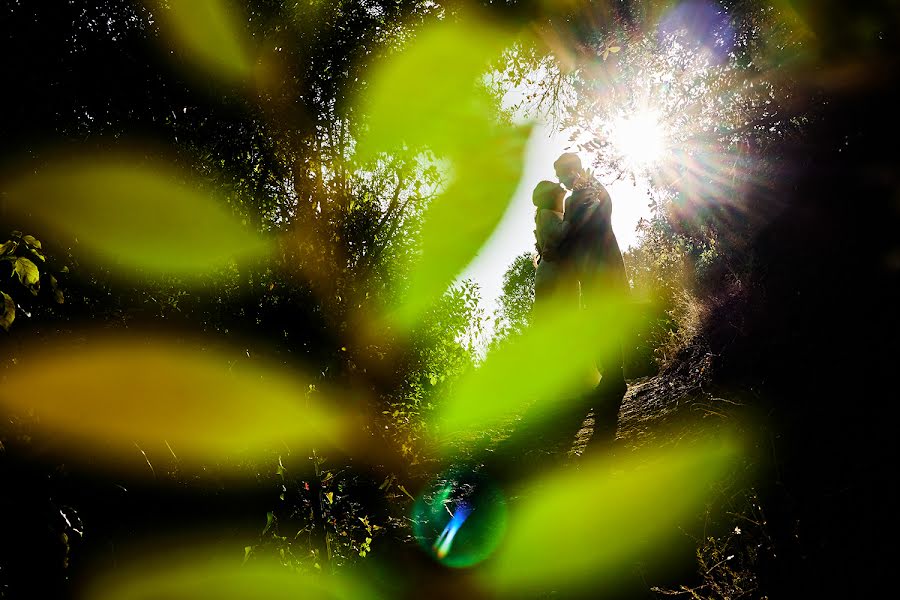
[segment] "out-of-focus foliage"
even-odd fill
[[[143,560],[140,564],[126,565],[121,571],[98,578],[85,597],[91,600],[103,600],[117,598],[132,598],[136,600],[149,600],[162,597],[176,599],[243,599],[249,597],[261,597],[276,600],[304,597],[313,597],[331,600],[363,600],[380,597],[363,582],[346,575],[339,576],[311,575],[300,576],[273,561],[246,561],[243,565],[236,558],[200,548],[164,549],[153,554],[158,558]]]
[[[248,76],[253,65],[251,44],[241,26],[242,20],[236,3],[229,0],[194,0],[190,2],[174,2],[163,0],[144,0],[148,7],[161,22],[161,31],[171,47],[176,47],[186,55],[187,60],[204,69],[204,73],[211,72],[227,80],[244,78]]]
[[[45,429],[69,442],[72,455],[84,452],[94,460],[118,460],[120,455],[109,448],[121,450],[135,443],[152,448],[167,445],[172,452],[190,463],[213,463],[231,456],[257,458],[279,443],[315,447],[339,447],[351,443],[356,435],[346,418],[352,411],[337,398],[324,398],[303,374],[259,363],[237,370],[229,366],[229,356],[209,350],[203,352],[160,339],[112,338],[93,341],[86,347],[58,340],[53,351],[23,351],[21,366],[10,375],[0,391],[0,401],[10,413],[33,411]],[[42,373],[49,370],[54,376],[45,378]]]
[[[194,189],[179,181],[178,174],[162,165],[143,165],[126,157],[96,156],[62,158],[38,173],[8,182],[8,206],[23,220],[34,220],[35,225],[61,238],[74,238],[94,261],[130,276],[139,268],[150,276],[173,275],[185,279],[207,275],[212,268],[221,267],[231,260],[268,256],[270,243],[249,231],[228,213],[221,199]]]
[[[437,435],[435,443],[446,452],[460,443],[460,436],[467,437],[479,431],[504,424],[534,403],[548,407],[555,404],[573,401],[597,383],[596,360],[611,355],[619,339],[634,327],[634,314],[626,300],[605,290],[600,294],[594,294],[586,281],[585,293],[603,300],[585,310],[572,305],[569,298],[548,299],[547,317],[536,322],[520,336],[493,349],[475,371],[465,374],[441,402],[439,411],[434,421]]]
[[[209,471],[191,479],[177,455],[195,455],[201,471],[240,447],[284,446],[284,454],[247,467],[265,487],[263,501],[255,497],[253,531],[241,541],[248,564],[272,553],[282,565],[304,573],[344,566],[371,553],[380,522],[353,498],[351,468],[324,466],[333,436],[346,441],[345,427],[332,428],[332,411],[362,416],[351,459],[389,470],[377,491],[409,493],[399,480],[421,465],[433,433],[444,459],[478,433],[519,414],[528,404],[561,402],[580,391],[611,331],[632,328],[631,314],[619,304],[586,316],[568,304],[557,307],[555,318],[530,326],[534,273],[527,256],[518,257],[505,277],[495,344],[481,363],[476,358],[484,324],[475,284],[449,285],[498,223],[520,175],[526,128],[506,124],[482,78],[499,56],[511,57],[507,75],[516,85],[537,70],[535,101],[548,101],[602,174],[648,178],[665,194],[628,263],[634,288],[662,306],[660,333],[683,343],[696,328],[680,298],[702,296],[721,277],[739,287],[751,258],[747,233],[778,212],[778,200],[748,210],[745,189],[765,190],[776,170],[757,156],[803,130],[811,116],[796,108],[793,65],[809,63],[818,48],[814,31],[786,4],[770,7],[750,2],[623,5],[619,3],[500,3],[508,24],[457,12],[459,4],[429,1],[249,2],[238,12],[223,0],[193,4],[71,1],[59,6],[16,2],[4,6],[0,54],[30,60],[6,62],[3,79],[17,84],[0,159],[18,167],[0,189],[0,219],[17,222],[46,203],[44,244],[79,263],[62,297],[54,271],[45,269],[36,239],[14,234],[0,252],[10,271],[2,290],[0,324],[15,337],[28,296],[52,293],[54,301],[34,309],[43,343],[85,321],[102,329],[170,328],[231,349],[198,357],[167,345],[99,347],[90,342],[75,355],[22,354],[17,343],[4,346],[4,400],[12,400],[15,453],[65,430],[84,444],[162,439],[179,468],[159,474],[139,445],[154,478],[179,477],[179,486],[204,485]],[[731,451],[709,444],[614,473],[590,461],[580,471],[540,480],[521,501],[505,544],[486,571],[485,588],[503,593],[561,581],[562,587],[611,570],[636,549],[636,538],[656,539],[698,504],[710,480],[723,470]],[[98,590],[102,595],[199,593],[350,594],[348,589],[251,569],[237,573],[186,561],[184,568],[152,570]],[[42,488],[15,471],[8,513],[29,528],[51,513],[57,522],[45,528],[68,560],[78,561],[76,508],[72,488]],[[215,202],[142,170],[53,176],[57,145],[70,155],[98,150],[114,156],[146,140],[140,164],[171,163],[191,188],[215,191]],[[615,144],[608,124],[645,110],[659,114],[666,144],[659,162],[637,166]],[[3,575],[29,572],[28,535],[16,528],[5,551]],[[133,504],[111,502],[110,517],[133,524],[156,498],[145,490]],[[167,276],[122,278],[112,253]],[[304,403],[328,397],[323,436],[305,426],[317,414]],[[230,253],[263,237],[273,241],[273,253]],[[541,50],[511,28],[520,18],[545,46]],[[80,262],[82,248],[103,243],[105,259]],[[113,546],[124,535],[107,531],[82,543]],[[57,590],[39,577],[34,595],[54,597]],[[340,384],[353,409],[323,392]],[[26,207],[10,180],[34,190]],[[223,92],[221,79],[249,84]],[[544,549],[563,532],[561,552]],[[201,66],[187,77],[179,61]],[[449,529],[436,551],[449,553]],[[281,373],[308,373],[299,384]]]
[[[441,194],[431,202],[423,215],[421,238],[421,256],[410,272],[407,292],[397,307],[389,308],[390,321],[404,328],[411,328],[454,278],[471,260],[499,222],[517,185],[522,171],[528,127],[513,127],[499,120],[496,103],[483,85],[484,74],[513,40],[510,32],[481,18],[468,17],[458,21],[440,22],[422,31],[410,46],[381,64],[374,71],[372,84],[363,96],[362,107],[369,117],[367,133],[360,140],[357,150],[361,159],[401,147],[428,149],[449,162],[450,178]]]
[[[702,507],[711,485],[729,469],[739,455],[739,442],[732,437],[703,440],[674,449],[648,451],[643,455],[612,464],[605,459],[595,459],[574,473],[557,473],[535,479],[519,504],[510,512],[508,533],[495,558],[482,575],[487,588],[508,594],[527,593],[548,584],[569,591],[585,590],[601,584],[614,590],[622,569],[640,546],[650,543],[658,547],[658,556],[663,556],[674,532],[672,525]],[[566,540],[549,553],[545,546],[548,539]]]

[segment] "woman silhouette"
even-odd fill
[[[535,261],[535,318],[543,318],[546,311],[550,306],[568,302],[573,309],[578,306],[579,296],[578,282],[568,266],[561,261],[545,256],[545,250],[558,244],[563,234],[564,228],[563,214],[565,190],[560,184],[545,180],[538,183],[532,194],[532,201],[536,208],[535,217],[535,245],[538,255]]]

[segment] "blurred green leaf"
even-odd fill
[[[234,358],[242,353],[194,349],[185,344],[159,338],[118,335],[94,340],[90,345],[59,340],[52,351],[24,348],[20,366],[10,372],[0,392],[0,402],[7,410],[36,412],[43,428],[71,446],[73,456],[83,453],[94,459],[123,460],[133,452],[110,452],[109,447],[131,448],[135,442],[152,454],[155,448],[167,455],[175,448],[180,459],[198,463],[229,458],[257,458],[283,442],[333,447],[351,443],[351,415],[337,411],[335,396],[326,401],[322,392],[308,396],[309,379],[297,371],[254,359],[236,367]]]
[[[637,322],[637,315],[630,303],[614,295],[608,295],[589,312],[580,309],[577,302],[567,296],[556,299],[546,306],[534,323],[519,337],[494,349],[478,368],[465,375],[457,382],[449,396],[440,400],[434,423],[440,432],[438,443],[445,451],[455,447],[461,434],[472,433],[500,424],[520,414],[531,404],[537,403],[542,412],[575,400],[597,383],[596,358],[609,355],[618,340],[631,334]]]
[[[38,249],[42,248],[41,242],[32,236],[30,235],[25,235],[22,239],[27,243],[32,246]]]
[[[502,53],[515,39],[511,32],[483,18],[470,16],[452,21],[442,21],[422,31],[408,48],[373,69],[371,83],[360,103],[364,112],[369,115],[369,128],[357,146],[358,160],[367,161],[382,153],[404,148],[414,151],[428,149],[441,159],[448,160],[452,176],[444,192],[430,203],[423,218],[421,259],[414,267],[407,281],[409,288],[401,305],[393,308],[390,320],[404,328],[412,327],[439,296],[445,292],[455,277],[471,260],[499,222],[518,184],[522,172],[525,145],[531,128],[501,125],[496,101],[485,89],[482,79]]]
[[[224,79],[239,79],[247,77],[251,71],[253,63],[250,53],[251,43],[248,35],[240,25],[247,22],[245,18],[240,16],[236,4],[225,0],[194,0],[173,2],[158,0],[147,0],[147,4],[159,19],[161,31],[169,40],[172,45],[183,51],[187,58],[197,66]]]
[[[61,159],[37,175],[27,175],[11,183],[8,206],[26,218],[32,218],[61,235],[77,237],[80,247],[88,251],[94,259],[133,277],[135,268],[146,269],[150,275],[176,275],[187,278],[200,276],[236,257],[265,255],[269,247],[265,240],[244,228],[228,211],[224,199],[203,192],[184,182],[181,174],[163,165],[139,163],[126,157],[102,156],[88,159]]]
[[[438,155],[463,156],[463,150],[475,148],[492,134],[488,125],[496,122],[496,105],[481,83],[481,79],[506,47],[515,41],[512,33],[483,19],[470,17],[458,20],[438,22],[420,32],[404,51],[393,55],[372,69],[370,86],[361,100],[362,108],[370,117],[368,133],[361,139],[357,151],[365,161],[381,152],[390,151],[405,144],[411,148],[429,148]]]
[[[274,561],[266,561],[252,553],[252,547],[244,547],[243,556],[222,556],[220,552],[212,555],[202,549],[190,548],[158,548],[133,564],[120,567],[95,579],[83,595],[86,600],[155,600],[163,598],[170,600],[247,600],[253,598],[272,600],[295,600],[299,598],[314,598],[318,600],[367,600],[379,597],[366,583],[344,574],[326,575],[301,575]],[[253,560],[245,560],[252,555]]]
[[[421,256],[407,279],[408,289],[401,304],[392,312],[392,319],[403,327],[413,327],[424,313],[448,288],[457,276],[469,263],[494,230],[505,212],[518,184],[524,165],[524,151],[530,129],[511,127],[489,139],[483,140],[479,147],[471,149],[465,157],[455,157],[456,178],[442,195],[432,200],[425,214],[421,234]]]
[[[677,525],[701,511],[715,481],[724,475],[740,453],[740,445],[732,436],[704,439],[680,447],[654,450],[613,463],[604,458],[588,461],[577,471],[555,474],[537,479],[521,495],[522,500],[511,508],[506,539],[482,575],[485,588],[504,594],[521,594],[528,590],[551,588],[572,591],[589,582],[598,596],[613,589],[617,578],[635,560],[637,551],[651,552],[663,561],[668,549],[666,543],[681,534]],[[598,581],[611,586],[605,590],[595,589]],[[552,551],[546,551],[548,540],[552,540]]]
[[[266,516],[266,525],[262,531],[262,535],[266,534],[272,527],[275,522],[275,517],[273,512],[269,511]]]
[[[15,240],[9,240],[0,245],[0,256],[5,255],[8,251],[11,255],[18,248],[18,244]]]

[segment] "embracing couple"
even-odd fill
[[[581,307],[589,310],[608,299],[623,299],[629,290],[622,255],[611,225],[612,204],[608,191],[584,167],[575,153],[564,153],[553,164],[560,185],[550,181],[541,181],[534,190],[536,248],[538,253],[535,276],[535,319],[547,318],[549,312],[564,306]],[[590,447],[605,447],[614,442],[619,410],[627,388],[624,378],[621,339],[613,327],[609,327],[610,338],[603,346],[611,349],[595,360],[594,383],[602,375],[598,383],[576,409],[583,420],[588,409],[593,409],[595,425]],[[572,192],[566,197],[566,189]]]

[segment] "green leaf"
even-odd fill
[[[403,147],[415,151],[430,149],[439,159],[448,161],[452,177],[443,193],[430,202],[423,217],[420,259],[411,269],[402,303],[392,307],[387,320],[405,330],[414,326],[472,259],[500,221],[518,184],[522,172],[525,147],[531,127],[501,126],[496,104],[483,87],[483,76],[514,39],[512,32],[471,15],[461,17],[459,22],[442,21],[423,30],[407,48],[374,68],[370,87],[363,98],[362,109],[369,117],[369,129],[357,145],[358,157],[362,162]],[[415,90],[415,93],[398,93],[398,90]]]
[[[211,72],[226,80],[241,80],[252,73],[253,61],[250,53],[252,42],[241,24],[247,22],[246,17],[241,16],[236,8],[238,3],[221,0],[196,0],[173,2],[164,2],[160,0],[145,0],[159,20],[161,32],[170,44],[180,49],[194,65],[207,72]]]
[[[41,242],[32,236],[30,235],[25,235],[22,239],[27,243],[32,246],[38,249],[42,248]]]
[[[505,539],[487,569],[480,573],[486,588],[503,597],[515,597],[529,590],[541,587],[566,592],[576,590],[588,582],[605,581],[613,589],[619,576],[632,564],[638,551],[655,550],[660,562],[671,554],[672,545],[682,534],[678,524],[702,514],[714,483],[736,465],[742,446],[735,436],[721,435],[678,446],[651,450],[612,463],[606,457],[589,458],[575,471],[556,473],[535,479],[522,493],[516,510],[511,512]],[[553,540],[553,552],[540,552],[548,540]]]
[[[469,434],[504,423],[522,413],[530,404],[535,404],[535,415],[545,415],[563,408],[563,403],[575,401],[597,383],[596,359],[612,355],[618,339],[626,339],[636,331],[638,320],[632,305],[622,298],[608,293],[602,296],[591,291],[591,286],[585,284],[585,298],[596,298],[592,311],[578,310],[578,300],[566,295],[550,300],[535,317],[533,325],[514,341],[498,347],[488,354],[479,368],[468,372],[457,381],[448,395],[440,400],[434,419],[435,430],[441,432],[437,443],[446,451],[456,448],[461,435]],[[532,369],[523,377],[523,365],[534,364],[535,360],[554,367]]]
[[[22,284],[32,290],[39,287],[39,280],[40,274],[37,266],[30,260],[23,257],[18,257],[15,263],[14,270],[19,279]]]
[[[240,257],[261,257],[270,251],[270,244],[265,239],[241,226],[231,213],[225,199],[185,182],[187,175],[161,163],[149,164],[137,158],[104,154],[100,156],[59,158],[40,173],[26,175],[10,184],[8,205],[11,210],[29,216],[57,235],[77,238],[81,250],[97,262],[131,277],[135,276],[135,269],[143,269],[150,275],[160,276],[199,277]]]
[[[14,302],[10,296],[4,292],[0,292],[3,301],[2,306],[2,313],[0,313],[0,327],[7,331],[15,319],[16,307]]]
[[[373,600],[380,597],[373,583],[359,576],[354,577],[351,568],[323,577],[286,568],[277,560],[246,560],[243,565],[240,555],[228,554],[209,541],[208,547],[197,546],[165,547],[160,551],[139,555],[131,563],[123,563],[105,573],[99,573],[89,581],[80,597],[86,600],[146,600],[164,598],[176,600],[245,600],[252,598],[279,600],[313,599],[322,600]],[[244,558],[253,557],[253,548],[244,546]]]
[[[334,394],[321,391],[313,397],[305,397],[311,378],[296,369],[258,359],[240,367],[234,366],[234,358],[244,350],[203,348],[136,331],[134,335],[87,336],[91,342],[58,338],[53,350],[23,346],[21,367],[9,373],[0,390],[0,410],[28,410],[40,415],[41,426],[70,448],[73,460],[83,455],[89,461],[107,460],[114,461],[133,455],[135,442],[148,452],[170,453],[165,444],[180,448],[179,459],[194,465],[214,461],[237,468],[242,461],[262,459],[282,443],[330,448],[347,447],[358,442],[354,417],[335,408],[345,403]],[[124,465],[150,475],[145,462],[135,461]]]
[[[14,253],[18,246],[17,242],[13,240],[9,240],[0,245],[0,257],[8,253],[10,254]]]

